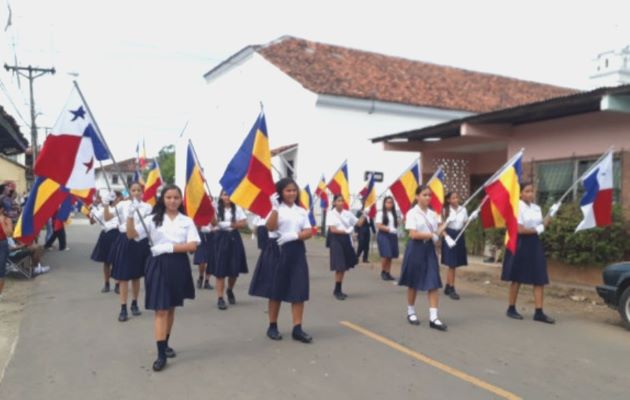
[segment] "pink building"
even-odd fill
[[[371,142],[382,143],[386,150],[416,152],[421,153],[424,179],[428,179],[438,166],[442,164],[447,176],[447,189],[457,191],[466,197],[515,153],[524,148],[523,179],[535,181],[538,192],[538,201],[543,204],[556,200],[597,158],[611,146],[615,147],[615,200],[622,203],[626,217],[630,217],[630,84],[616,87],[599,89],[476,115],[420,129],[374,138]],[[570,197],[576,200],[579,196],[577,190]]]

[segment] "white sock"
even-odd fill
[[[430,321],[435,322],[437,319],[438,321],[438,309],[436,308],[429,308],[430,320]]]
[[[416,307],[412,305],[408,305],[407,310],[407,314],[410,315],[416,314],[415,308]]]

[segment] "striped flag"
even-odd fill
[[[234,203],[264,218],[271,212],[271,201],[269,197],[275,192],[275,185],[273,181],[271,169],[271,155],[264,113],[261,112],[255,123],[239,149],[228,165],[220,182],[223,188]]]
[[[367,184],[359,193],[364,202],[364,210],[368,208],[368,216],[373,219],[376,215],[377,211],[376,206],[377,197],[375,187],[375,182],[374,175],[370,173],[370,177]]]
[[[303,208],[307,210],[308,212],[309,221],[311,225],[313,233],[317,233],[317,227],[315,218],[313,210],[313,199],[311,191],[309,185],[307,184],[304,189],[300,191],[300,204]]]
[[[590,172],[581,179],[585,192],[580,202],[580,206],[584,217],[576,229],[576,232],[582,230],[598,227],[603,227],[612,224],[613,186],[613,161],[612,150],[605,155],[601,161],[592,167]]]
[[[208,193],[206,193],[205,186],[205,180],[201,168],[197,159],[191,142],[189,141],[187,153],[186,182],[184,193],[184,205],[187,215],[194,220],[196,226],[205,226],[211,223],[215,215],[215,211]]]
[[[430,205],[436,213],[441,214],[443,208],[445,196],[445,176],[444,172],[440,166],[436,172],[427,184],[431,191],[431,196]]]
[[[406,215],[414,201],[416,188],[421,184],[421,172],[419,160],[416,160],[408,169],[403,172],[400,176],[389,188],[390,191],[401,211],[402,215]]]
[[[328,207],[329,203],[326,183],[324,175],[323,174],[315,191],[315,195],[319,197],[320,201],[320,206],[322,209],[326,209]]]
[[[327,187],[334,196],[340,195],[343,199],[344,203],[343,209],[349,209],[350,204],[350,200],[349,183],[348,174],[347,161],[344,161],[328,184]]]
[[[158,191],[163,182],[162,181],[160,170],[157,160],[153,160],[150,165],[150,169],[147,178],[146,183],[144,186],[143,201],[153,206],[157,203]]]

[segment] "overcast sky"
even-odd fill
[[[315,2],[285,1],[158,1],[0,0],[0,26],[4,27],[8,17],[8,3],[12,10],[12,25],[5,31],[0,31],[2,59],[11,63],[16,52],[19,63],[58,68],[58,75],[39,78],[34,86],[40,126],[52,126],[70,90],[72,77],[67,73],[79,73],[78,80],[109,144],[118,159],[133,156],[137,137],[146,135],[149,157],[166,144],[173,142],[186,121],[203,106],[196,101],[205,87],[202,75],[216,64],[248,44],[264,43],[286,34],[313,40],[464,68],[576,88],[588,88],[592,60],[597,53],[630,45],[629,2],[617,1],[412,1],[392,0],[381,2],[322,0]],[[13,76],[2,69],[0,77],[23,116],[29,123],[28,86],[23,79],[20,92]],[[0,103],[24,125],[3,91]],[[28,135],[28,126],[21,129]]]

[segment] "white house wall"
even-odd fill
[[[438,123],[444,120],[433,116],[420,116],[409,113],[373,112],[330,105],[317,105],[318,96],[304,88],[255,52],[249,58],[207,83],[206,97],[201,109],[190,122],[187,133],[196,146],[213,194],[217,194],[219,190],[218,181],[228,163],[254,122],[260,109],[259,102],[263,102],[266,116],[271,148],[298,142],[297,175],[299,184],[315,186],[323,172],[328,180],[343,160],[347,158],[351,192],[356,193],[364,186],[363,177],[365,170],[376,170],[384,173],[385,181],[376,187],[380,193],[419,155],[414,153],[385,152],[380,144],[372,144],[368,139],[378,136],[417,128]],[[178,157],[177,181],[182,184],[185,178],[185,159]],[[177,150],[184,150],[183,144]]]

